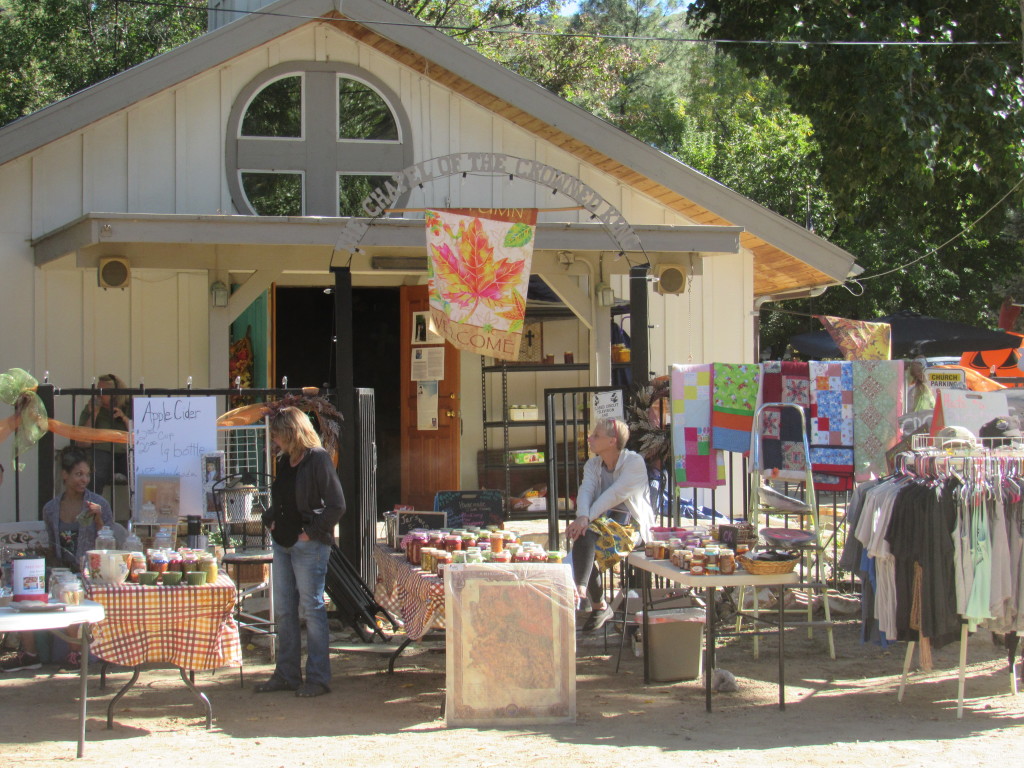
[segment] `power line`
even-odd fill
[[[936,254],[941,250],[958,239],[964,236],[980,222],[997,208],[1012,194],[1024,184],[1024,178],[1022,178],[993,205],[960,231],[943,243],[915,259],[905,264],[883,272],[865,277],[859,277],[846,282],[860,283],[867,280],[874,279],[903,270],[919,262]]]
[[[884,40],[862,41],[847,40],[813,41],[787,39],[781,40],[743,40],[739,39],[618,35],[577,32],[513,29],[506,26],[482,27],[455,25],[432,25],[421,22],[391,22],[372,20],[363,20],[332,16],[314,16],[259,10],[229,9],[153,0],[120,0],[127,4],[208,12],[230,13],[241,15],[256,15],[324,22],[348,21],[366,26],[424,27],[451,32],[605,40],[698,44],[705,45],[745,45],[813,47],[856,47],[860,46],[879,47],[979,47],[1017,45],[1015,41],[1003,40],[981,41],[902,41]]]

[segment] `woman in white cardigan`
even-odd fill
[[[588,439],[590,450],[595,454],[585,465],[583,478],[577,496],[577,517],[566,529],[567,538],[574,542],[572,556],[574,577],[580,599],[590,598],[592,610],[583,627],[585,631],[597,630],[613,615],[604,598],[599,570],[594,567],[594,554],[598,535],[589,528],[591,522],[604,515],[621,524],[633,522],[645,540],[654,521],[654,513],[648,498],[649,485],[646,463],[641,455],[625,448],[629,435],[628,425],[617,419],[603,419],[597,421]]]

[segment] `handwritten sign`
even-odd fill
[[[442,511],[398,511],[397,516],[397,531],[399,540],[407,533],[416,529],[437,530],[448,527],[446,513]]]
[[[622,391],[618,389],[593,393],[592,400],[592,414],[594,421],[605,419],[611,419],[624,420],[624,412]]]
[[[217,414],[216,397],[168,397],[134,399],[134,464],[136,477],[156,475],[177,475],[180,479],[179,516],[203,515],[206,508],[203,486],[202,455],[216,450],[216,422]]]
[[[447,512],[447,527],[458,528],[473,526],[485,527],[491,525],[503,526],[505,518],[505,506],[502,492],[498,490],[481,490],[477,491],[439,491],[435,497],[435,510]]]

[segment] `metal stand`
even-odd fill
[[[204,707],[206,716],[206,729],[210,730],[212,726],[212,706],[207,696],[194,685],[194,671],[187,671],[177,666],[182,680]],[[113,713],[116,703],[138,682],[143,665],[136,665],[132,668],[133,672],[131,679],[114,695],[107,708],[107,729],[111,730],[113,726]]]

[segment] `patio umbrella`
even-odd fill
[[[978,351],[1010,348],[1020,345],[1020,337],[1000,331],[994,331],[957,322],[923,315],[907,310],[870,320],[869,322],[891,324],[892,358],[903,358],[917,356],[958,356],[967,351]],[[789,344],[803,355],[814,359],[831,358],[841,358],[842,354],[826,330],[793,335]]]

